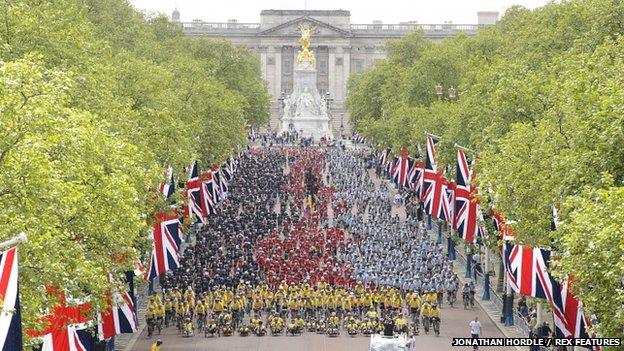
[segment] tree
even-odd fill
[[[418,35],[407,36],[391,44],[388,59],[351,79],[348,102],[357,130],[379,147],[392,146],[396,153],[400,147],[424,142],[424,130],[442,137],[436,149],[439,164],[453,164],[455,155],[454,142],[474,150],[479,158],[474,172],[482,206],[493,206],[514,224],[518,243],[552,249],[562,255],[554,271],[561,276],[582,271],[574,286],[582,300],[587,299],[588,314],[597,313],[599,332],[611,336],[622,335],[622,315],[607,312],[619,306],[620,294],[611,304],[616,283],[615,276],[621,277],[621,252],[616,250],[621,235],[616,234],[621,222],[616,216],[609,216],[608,206],[624,186],[624,94],[620,86],[624,78],[624,51],[621,14],[624,8],[620,1],[598,0],[576,0],[550,4],[534,10],[512,6],[497,25],[480,30],[476,36],[450,38],[436,44],[422,43]],[[455,84],[458,92],[457,102],[435,97],[433,87],[439,82],[446,86]],[[550,207],[554,204],[565,209],[560,213],[565,229],[550,232]],[[608,276],[591,283],[591,274],[601,273],[603,263]],[[595,255],[600,257],[600,265],[596,266]],[[601,234],[592,236],[593,229]]]

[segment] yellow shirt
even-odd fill
[[[419,297],[417,296],[413,296],[409,304],[410,308],[420,308],[421,302]]]
[[[427,296],[427,301],[430,303],[435,303],[437,300],[437,294],[435,293],[429,293]]]
[[[431,308],[430,313],[430,317],[433,317],[440,318],[440,309],[438,308]]]
[[[421,316],[429,317],[431,313],[431,309],[430,305],[426,304],[428,305],[424,305],[421,310]]]
[[[156,344],[158,343],[153,343],[151,347],[151,351],[159,351],[160,349],[160,347]]]

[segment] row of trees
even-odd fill
[[[197,159],[203,165],[222,161],[246,142],[246,124],[265,124],[269,116],[269,101],[257,60],[251,52],[225,43],[183,36],[181,28],[162,16],[147,16],[136,11],[124,0],[14,0],[0,3],[0,217],[0,241],[23,231],[29,235],[29,243],[20,247],[20,283],[22,318],[27,328],[41,328],[36,319],[59,301],[46,294],[46,286],[62,287],[68,295],[77,299],[89,297],[95,309],[103,305],[102,297],[109,288],[108,273],[119,276],[132,267],[138,256],[151,248],[146,235],[151,214],[162,204],[154,197],[157,184],[164,179],[163,164],[170,163],[182,178],[181,168]]]
[[[533,11],[520,7],[511,8],[495,26],[483,29],[474,37],[459,35],[435,44],[423,39],[420,33],[414,33],[389,44],[389,57],[371,69],[352,77],[349,83],[348,106],[357,129],[377,147],[391,146],[395,152],[403,145],[414,147],[417,143],[424,144],[425,131],[441,136],[438,146],[438,158],[442,164],[454,166],[455,143],[471,149],[477,158],[475,173],[483,207],[494,207],[515,223],[513,227],[519,234],[518,241],[527,245],[554,248],[558,256],[554,266],[559,275],[575,275],[574,291],[599,320],[597,329],[604,336],[622,336],[624,328],[624,224],[624,55],[624,3],[608,0],[575,0],[549,4]],[[550,207],[553,203],[560,208],[561,225],[558,231],[550,232]],[[457,86],[457,99],[449,99],[445,91],[439,98],[434,87],[441,83],[446,88]]]

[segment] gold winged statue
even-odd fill
[[[308,61],[312,64],[316,63],[315,62],[315,57],[313,51],[309,49],[310,44],[310,40],[312,32],[312,29],[301,26],[300,28],[301,36],[298,41],[301,46],[302,50],[299,51],[297,57],[297,63],[301,63],[304,61]]]

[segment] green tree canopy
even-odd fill
[[[477,185],[483,206],[493,206],[511,220],[519,243],[549,248],[552,243],[561,260],[556,269],[558,275],[576,274],[575,291],[599,320],[597,330],[604,336],[622,336],[623,315],[611,313],[624,298],[623,289],[615,289],[624,273],[621,263],[621,221],[607,209],[624,187],[624,105],[622,83],[624,70],[623,5],[620,1],[600,0],[573,0],[550,4],[534,10],[518,7],[510,8],[496,25],[482,29],[473,37],[457,36],[435,44],[425,43],[419,34],[409,35],[390,44],[388,58],[350,80],[348,104],[356,129],[380,148],[390,146],[396,153],[402,145],[414,150],[415,143],[424,144],[425,131],[441,136],[437,149],[439,162],[446,165],[454,163],[456,143],[475,151],[470,157],[479,156],[475,171]],[[562,230],[550,232],[550,207],[553,203],[561,209]],[[445,90],[452,85],[457,86],[458,97],[451,102]],[[444,85],[445,94],[439,99],[434,92],[437,83]],[[609,273],[596,280],[591,275]]]
[[[173,165],[177,175],[183,179],[182,167],[198,159],[205,170],[212,163],[220,163],[246,143],[246,125],[264,125],[269,118],[269,97],[261,76],[259,61],[249,50],[203,38],[184,36],[180,27],[163,16],[147,16],[134,10],[126,0],[61,0],[55,1],[17,0],[0,3],[0,128],[0,242],[22,231],[28,234],[30,242],[20,247],[20,289],[24,323],[27,328],[41,328],[37,321],[56,301],[45,293],[45,286],[61,287],[73,298],[89,297],[95,308],[102,306],[104,293],[109,289],[108,273],[118,277],[151,247],[146,234],[152,213],[166,204],[162,201],[154,201],[156,185],[163,180],[163,164]]]

